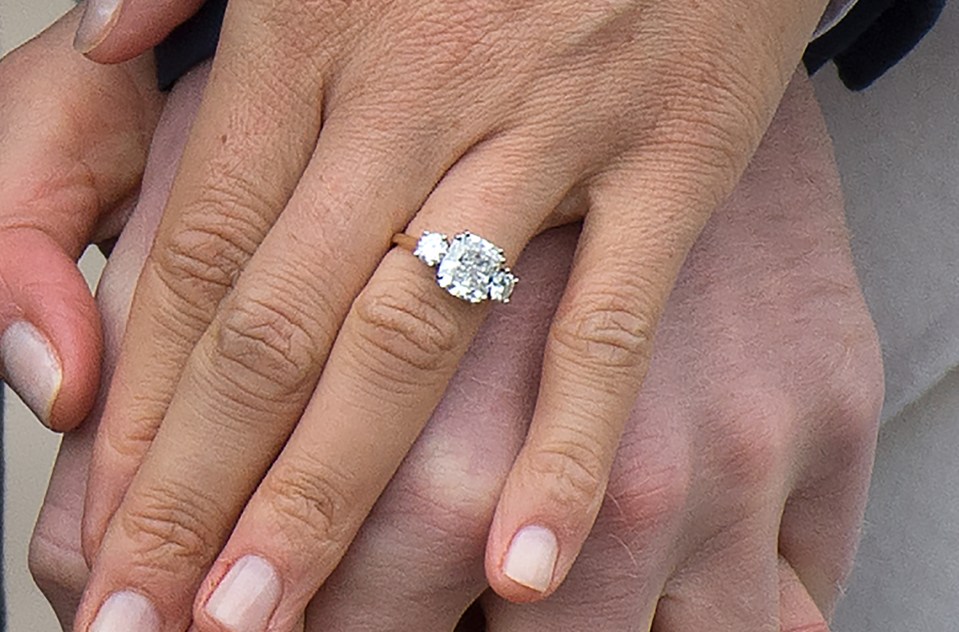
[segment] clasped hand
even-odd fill
[[[86,626],[111,598],[135,592],[164,617],[202,583],[211,593],[239,559],[262,559],[280,594],[274,625],[290,624],[336,564],[440,399],[486,313],[442,294],[410,255],[388,249],[393,232],[472,230],[503,246],[513,258],[543,228],[586,218],[573,268],[545,340],[540,389],[526,440],[504,484],[489,536],[486,561],[488,581],[501,595],[520,602],[548,595],[563,581],[599,510],[620,436],[650,361],[652,334],[686,254],[716,205],[730,192],[763,134],[817,17],[817,6],[725,2],[707,6],[666,3],[583,6],[559,1],[512,5],[259,2],[232,3],[214,70],[152,252],[141,277],[94,459],[84,524],[84,547],[95,568],[79,619]],[[91,55],[111,56],[109,35]]]

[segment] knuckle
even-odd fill
[[[569,507],[592,508],[602,500],[608,478],[608,468],[605,456],[599,446],[592,440],[584,440],[584,435],[572,438],[554,438],[547,443],[538,447],[530,459],[527,467],[534,476],[534,480],[542,482],[542,488],[548,490],[557,506]]]
[[[785,435],[781,427],[781,419],[796,418],[794,403],[784,395],[768,395],[747,394],[724,396],[714,412],[717,425],[715,436],[717,440],[712,457],[725,486],[733,492],[749,494],[764,490],[774,492],[781,476],[785,475],[783,456],[786,452]]]
[[[411,287],[407,284],[380,284],[368,288],[358,297],[353,307],[353,330],[357,336],[358,350],[362,352],[367,367],[391,381],[407,382],[414,376],[447,368],[455,362],[454,352],[461,346],[465,333],[445,301],[434,301],[429,299],[422,288]]]
[[[213,343],[210,347],[210,362],[220,367],[218,374],[231,382],[229,387],[239,389],[258,400],[283,401],[311,386],[320,348],[319,342],[293,307],[284,306],[281,298],[259,298],[246,294],[231,298],[224,307],[213,329]]]
[[[556,351],[581,365],[585,363],[601,369],[632,369],[645,366],[650,356],[655,323],[653,318],[646,316],[637,309],[637,300],[624,292],[608,291],[577,301],[577,306],[566,311],[556,320],[551,331],[551,350]]]
[[[677,460],[666,464],[652,465],[648,462],[635,464],[629,469],[619,472],[611,479],[609,487],[609,505],[628,535],[636,536],[673,529],[685,512],[690,493],[691,483],[689,470]]]
[[[835,306],[840,315],[832,313],[817,346],[813,347],[816,352],[804,366],[801,384],[817,388],[815,396],[804,398],[804,414],[812,423],[805,427],[819,434],[813,435],[821,449],[815,455],[811,455],[818,467],[829,464],[821,473],[848,472],[850,468],[859,468],[865,460],[871,462],[876,442],[884,396],[884,374],[882,356],[877,333],[864,303],[855,277],[819,279],[807,288],[811,299],[817,303]]]
[[[232,286],[239,271],[255,248],[253,244],[244,243],[245,239],[221,217],[215,215],[215,221],[205,220],[204,224],[194,220],[186,225],[178,227],[157,241],[148,261],[160,282],[178,299],[187,305],[206,306],[216,305]]]
[[[300,463],[287,463],[273,471],[264,481],[264,493],[270,510],[276,517],[275,523],[282,537],[293,543],[311,542],[311,547],[322,545],[345,546],[350,522],[350,507],[356,503],[349,503],[345,479],[333,470],[314,461]]]
[[[844,340],[842,356],[830,379],[832,394],[832,418],[837,420],[833,445],[844,453],[859,452],[864,446],[870,449],[875,442],[884,395],[884,375],[881,354],[874,330],[871,326],[850,333]]]
[[[218,216],[218,224],[232,230],[237,237],[264,234],[268,231],[277,212],[288,195],[282,179],[263,178],[260,173],[249,169],[245,151],[254,149],[243,145],[247,137],[241,134],[225,133],[221,138],[221,149],[209,161],[202,186],[194,199],[185,205],[183,216],[200,218]]]
[[[397,502],[391,504],[414,518],[417,523],[417,537],[428,538],[431,546],[440,546],[449,553],[443,558],[461,561],[482,559],[488,526],[491,522],[506,471],[493,468],[477,468],[469,463],[470,457],[464,454],[462,456],[440,455],[417,463],[414,470],[405,472],[396,482]]]
[[[220,547],[222,537],[219,526],[226,524],[225,513],[220,510],[212,497],[185,485],[168,483],[162,487],[138,489],[129,505],[121,509],[120,526],[123,534],[135,547],[135,563],[169,575],[171,580],[195,573],[198,567],[203,567],[211,561]]]

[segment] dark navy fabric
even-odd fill
[[[176,81],[181,76],[196,65],[213,56],[218,40],[228,0],[208,0],[195,15],[172,32],[155,50],[159,86],[163,90],[168,90]]]
[[[809,72],[814,72],[830,61],[834,62],[844,83],[853,90],[861,90],[869,85],[905,56],[922,38],[933,25],[947,0],[859,0],[850,13],[835,27],[810,44],[804,56],[804,62]],[[196,16],[174,31],[157,49],[158,81],[163,90],[169,89],[178,78],[191,68],[214,54],[226,6],[228,0],[208,0]]]
[[[809,71],[814,72],[831,60],[837,67],[840,78],[850,89],[859,90],[866,88],[909,53],[935,23],[947,0],[860,0],[840,23],[809,45],[804,56],[804,61]]]

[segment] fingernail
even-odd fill
[[[228,630],[232,632],[262,632],[267,629],[267,625],[281,597],[281,587],[278,574],[268,562],[257,556],[246,556],[237,561],[224,577],[208,601],[205,609],[207,614]]]
[[[123,0],[87,0],[87,4],[82,18],[77,30],[74,41],[74,47],[80,52],[86,54],[98,46],[109,34],[116,22]]]
[[[89,632],[159,632],[159,618],[153,606],[146,598],[139,594],[127,591],[112,594],[103,604]]]
[[[518,583],[539,592],[545,592],[550,586],[558,554],[558,544],[556,536],[547,528],[536,526],[529,526],[522,529],[515,535],[506,555],[503,572],[506,576]]]
[[[17,392],[24,402],[44,424],[49,424],[53,406],[59,393],[62,382],[62,369],[57,356],[47,339],[36,327],[24,321],[18,321],[8,327],[0,340],[0,361],[2,361],[4,378],[13,390]]]

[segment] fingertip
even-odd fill
[[[102,348],[102,337],[98,312],[87,285],[73,261],[55,242],[42,232],[26,230],[14,235],[6,234],[0,237],[0,360],[5,380],[46,426],[60,432],[73,429],[83,420],[92,408],[99,384],[99,365]]]
[[[562,559],[560,539],[554,529],[538,524],[527,524],[520,527],[510,536],[501,540],[497,533],[499,529],[494,528],[487,549],[487,579],[492,589],[502,598],[513,603],[531,603],[547,598],[561,585],[572,560]]]
[[[550,588],[557,561],[559,547],[557,537],[550,528],[535,525],[522,527],[513,538],[502,563],[503,574],[514,582],[539,593],[544,593]]]
[[[58,355],[46,335],[29,322],[24,320],[19,320],[8,325],[0,339],[0,352],[5,380],[44,425],[50,427],[53,408],[62,386],[63,377],[62,366]]]
[[[117,24],[122,7],[122,0],[87,0],[82,16],[77,28],[73,44],[75,49],[82,54],[89,54],[102,44],[108,37]]]
[[[229,564],[218,563],[208,575],[194,605],[194,622],[199,632],[215,632],[223,629],[234,630],[265,630],[281,602],[283,595],[283,584],[279,573],[271,562],[256,554],[247,554]]]
[[[503,488],[493,521],[487,546],[486,562],[487,578],[494,591],[509,602],[523,603],[537,601],[549,596],[559,588],[572,567],[592,529],[604,499],[616,445],[596,447],[583,442],[590,435],[580,430],[573,436],[565,436],[560,429],[572,427],[561,423],[553,428],[544,424],[538,406],[526,445],[517,458]]]

